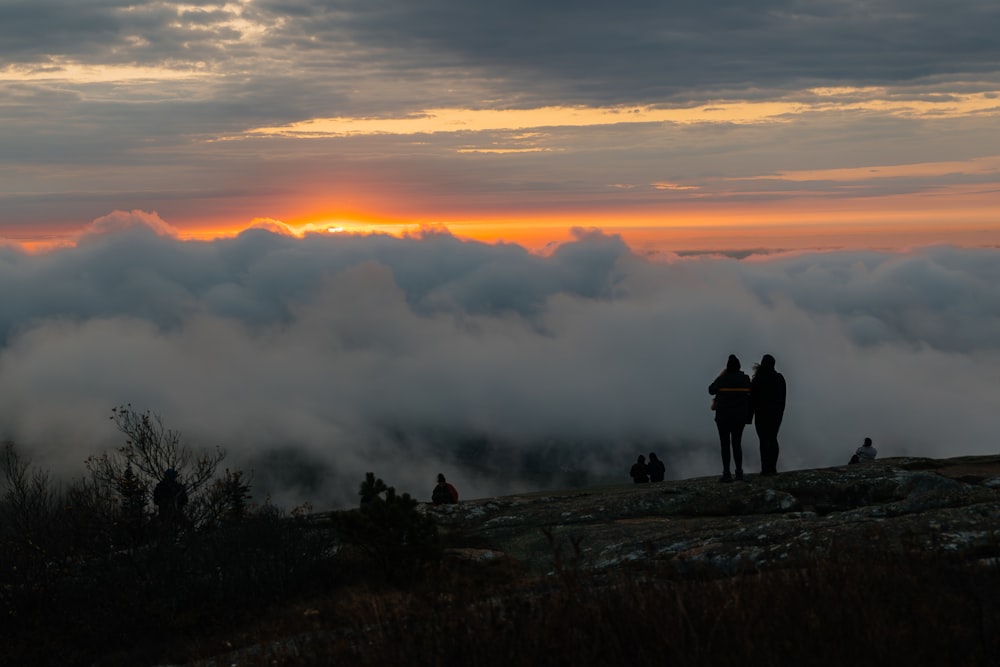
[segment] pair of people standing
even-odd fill
[[[779,448],[777,437],[785,407],[786,387],[784,377],[775,370],[775,358],[766,353],[759,364],[755,364],[753,379],[741,370],[741,361],[734,355],[729,355],[725,370],[709,385],[709,393],[715,397],[712,403],[720,441],[723,470],[722,482],[734,481],[729,464],[735,464],[735,480],[743,480],[742,453],[742,435],[746,424],[755,423],[760,445],[761,475],[775,475]]]
[[[665,474],[665,465],[658,458],[655,453],[650,452],[648,464],[644,455],[639,455],[637,461],[632,466],[630,470],[630,475],[635,483],[663,482]]]

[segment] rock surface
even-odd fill
[[[588,569],[610,568],[633,562],[666,562],[680,572],[714,571],[722,575],[798,566],[830,559],[892,557],[903,554],[933,551],[993,567],[1000,555],[1000,455],[946,459],[888,458],[868,464],[785,472],[772,476],[748,475],[745,481],[722,485],[714,476],[649,484],[594,487],[464,501],[456,505],[426,506],[425,510],[436,518],[443,532],[475,545],[475,549],[451,549],[450,557],[478,560],[509,559],[537,573],[548,573],[566,564]]]

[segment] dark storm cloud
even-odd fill
[[[692,99],[717,91],[774,90],[821,85],[888,85],[941,74],[996,74],[1000,52],[994,33],[1000,23],[1000,8],[989,2],[915,3],[902,0],[880,0],[855,6],[838,1],[686,2],[539,2],[469,3],[458,0],[432,0],[420,3],[347,0],[324,12],[325,3],[300,3],[289,30],[341,35],[345,27],[353,39],[373,53],[376,47],[391,55],[384,66],[401,70],[433,69],[456,64],[503,82],[533,103],[544,98],[583,103],[624,103],[670,99]],[[257,3],[262,10],[281,14],[286,3]]]
[[[587,231],[546,258],[513,246],[463,242],[442,233],[415,238],[317,236],[298,239],[257,231],[213,243],[184,243],[156,235],[121,214],[76,248],[34,257],[0,250],[3,348],[0,352],[0,433],[24,446],[38,462],[71,471],[96,449],[117,443],[107,418],[111,406],[126,402],[156,411],[193,446],[223,445],[236,465],[254,468],[259,489],[280,501],[350,505],[358,482],[369,469],[420,498],[439,469],[462,481],[463,495],[470,497],[539,486],[538,460],[601,480],[620,480],[636,452],[656,448],[676,476],[715,474],[719,464],[706,387],[732,352],[740,356],[746,369],[766,351],[775,355],[792,388],[782,439],[783,468],[841,464],[862,437],[873,436],[884,455],[918,454],[934,456],[983,453],[992,446],[994,384],[1000,364],[1000,300],[997,249],[930,248],[906,253],[847,252],[736,259],[705,256],[651,263],[637,258],[617,238]],[[754,461],[755,436],[748,432],[748,461]],[[133,221],[155,222],[155,217],[132,214]]]

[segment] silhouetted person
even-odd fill
[[[750,402],[755,427],[759,441],[762,475],[772,475],[777,474],[776,466],[779,452],[778,434],[783,417],[786,400],[786,383],[783,375],[775,370],[775,359],[771,354],[765,354],[759,364],[755,364],[753,377],[751,381]]]
[[[447,481],[444,475],[439,473],[437,477],[437,483],[432,492],[432,503],[436,505],[441,504],[452,504],[458,502],[458,493],[455,487]]]
[[[650,482],[661,482],[664,480],[665,470],[665,466],[661,460],[659,460],[656,454],[651,452],[649,455],[649,460],[647,464],[647,470]]]
[[[736,480],[743,479],[741,442],[743,430],[751,417],[749,397],[751,380],[741,369],[740,359],[731,354],[728,358],[726,368],[711,384],[707,390],[715,397],[715,419],[720,440],[723,471],[721,482],[731,482],[733,478],[730,469],[730,453],[736,469]]]
[[[866,437],[862,446],[858,447],[855,453],[850,460],[850,464],[866,463],[874,461],[877,456],[877,450],[873,447],[871,438]]]
[[[183,518],[183,509],[188,502],[188,498],[185,486],[179,481],[177,472],[172,467],[165,471],[163,478],[155,487],[153,493],[153,500],[158,509],[158,515],[161,521],[168,524],[179,524]]]
[[[650,482],[646,463],[644,455],[639,455],[637,461],[631,466],[630,473],[634,483],[646,483]]]

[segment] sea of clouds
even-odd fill
[[[1000,370],[1000,248],[927,247],[898,251],[835,251],[760,254],[738,259],[717,254],[637,256],[618,238],[590,229],[543,257],[515,245],[468,242],[439,231],[406,238],[321,234],[298,238],[259,229],[211,242],[183,242],[141,225],[89,234],[77,246],[38,255],[0,247],[0,439],[13,441],[33,462],[64,478],[83,474],[85,457],[124,442],[109,418],[113,407],[128,403],[161,416],[192,448],[223,446],[229,467],[252,470],[255,493],[288,507],[308,500],[317,509],[355,505],[358,485],[368,470],[421,500],[428,500],[437,472],[444,472],[467,499],[562,484],[628,482],[627,468],[639,453],[656,450],[672,478],[718,474],[721,466],[707,388],[733,352],[748,372],[764,353],[773,354],[790,387],[778,471],[843,464],[865,436],[872,437],[881,455],[943,457],[997,453]],[[743,440],[747,472],[759,471],[756,435],[749,426]]]

